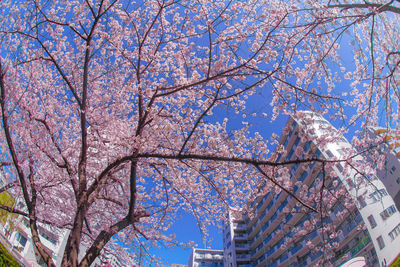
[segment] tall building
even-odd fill
[[[371,138],[378,137],[376,144],[377,145],[376,149],[380,155],[385,155],[385,160],[384,169],[377,169],[377,174],[378,178],[382,181],[395,202],[396,206],[399,211],[400,207],[400,131],[378,127],[370,127],[369,130],[369,134]]]
[[[244,219],[245,217],[241,211],[231,209],[228,212],[223,231],[224,260],[225,266],[251,266],[249,250],[248,233],[247,225]]]
[[[223,257],[223,250],[203,249],[192,248],[192,252],[189,259],[189,263],[188,266],[191,267],[222,267],[224,266]]]
[[[268,266],[311,266],[319,264],[338,266],[353,258],[363,256],[369,266],[387,266],[397,258],[400,251],[400,214],[382,182],[362,168],[364,159],[360,156],[355,156],[349,159],[345,158],[352,147],[327,120],[315,113],[304,111],[289,119],[281,137],[276,155],[276,162],[293,160],[293,163],[279,170],[274,178],[284,181],[291,194],[281,190],[265,192],[261,194],[241,212],[230,211],[223,230],[224,258],[225,266],[232,267]],[[308,204],[317,208],[318,212],[312,211],[300,204],[295,198],[305,199]],[[322,163],[317,161],[305,162],[298,161],[306,158],[311,158],[333,161],[329,163]]]
[[[248,232],[247,225],[244,219],[245,218],[241,211],[234,210],[230,209],[228,213],[223,230],[222,236],[223,234],[224,256],[224,260],[225,266],[250,266],[250,260],[248,236]]]

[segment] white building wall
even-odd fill
[[[390,195],[382,196],[377,200],[372,199],[370,195],[380,190],[387,190],[383,182],[375,177],[369,177],[369,181],[354,169],[348,168],[348,173],[339,173],[339,177],[349,193],[356,199],[361,196],[366,203],[366,207],[357,206],[365,224],[366,224],[372,240],[381,266],[386,266],[395,260],[400,251],[400,235],[392,240],[388,234],[400,224],[400,214],[396,207],[391,215],[384,219],[381,215],[388,209],[396,205]],[[342,140],[337,142],[331,142],[320,150],[327,151],[329,150],[336,153],[341,149],[346,147],[350,148],[351,146],[347,141]],[[307,127],[313,126],[316,130],[316,135],[319,136],[324,133],[320,126],[324,122],[313,124],[308,124]],[[316,120],[314,112],[303,112],[303,116]],[[373,229],[369,222],[368,217],[373,216],[377,224]],[[329,126],[329,130],[332,135],[332,130],[336,130],[324,119],[318,116],[318,120],[325,121],[325,124]],[[353,162],[358,160],[365,161],[366,159],[359,156],[352,158]],[[326,159],[331,157],[325,153]],[[379,244],[379,240],[383,240],[383,244]],[[351,183],[348,178],[353,178]]]
[[[192,252],[189,258],[188,266],[191,267],[207,267],[211,266],[216,267],[223,267],[223,253],[225,253],[221,250],[208,249],[204,249],[192,248]]]
[[[400,131],[396,131],[392,132],[386,129],[378,127],[372,127],[368,129],[369,131],[369,136],[372,140],[376,138],[381,139],[378,141],[386,141],[386,143],[377,143],[379,154],[385,154],[385,164],[384,169],[377,169],[377,175],[381,181],[382,181],[395,202],[396,206],[399,211],[400,207]]]

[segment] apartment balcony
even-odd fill
[[[247,254],[236,254],[236,260],[238,263],[241,262],[249,262],[250,260],[250,256]]]
[[[286,224],[290,225],[294,225],[303,215],[302,213],[293,213],[295,214],[290,214],[288,217]]]
[[[271,196],[271,192],[268,192],[260,201],[260,202],[257,207],[256,210],[256,212],[257,214],[263,211],[270,202],[272,197],[269,196]]]
[[[248,235],[244,233],[235,233],[234,235],[234,239],[237,240],[246,240],[248,239]]]
[[[360,225],[361,221],[356,218],[357,219],[353,221],[352,220],[350,224],[346,225],[343,228],[342,226],[343,235],[346,236],[347,236],[352,232]],[[359,216],[360,218],[362,217],[360,216]]]
[[[247,229],[247,225],[245,224],[237,223],[233,223],[233,229],[236,230],[241,230],[246,231]]]
[[[279,194],[275,195],[273,199],[272,200],[267,203],[269,203],[268,205],[265,209],[261,208],[261,213],[258,214],[258,218],[250,223],[252,224],[251,229],[249,235],[251,239],[254,237],[254,233],[260,230],[261,225],[263,225],[267,220],[270,221],[275,219],[282,211],[284,207],[278,206],[277,203],[281,203],[285,202],[285,206],[288,203],[283,200],[283,199],[287,197],[287,193],[283,194],[282,190]]]
[[[247,242],[245,243],[235,243],[235,250],[237,251],[241,251],[245,250],[247,251],[249,250],[249,246]]]
[[[357,256],[365,249],[371,245],[372,245],[371,239],[369,235],[366,235],[366,236],[359,241],[359,242],[349,249],[340,255],[336,257],[337,258],[333,261],[333,265],[335,266],[339,266],[344,262],[348,260],[348,258],[353,258]]]
[[[293,247],[289,250],[290,256],[290,257],[296,255],[297,251],[298,252],[304,247],[303,244],[299,244]]]
[[[217,260],[223,260],[223,255],[217,255],[213,254],[215,255],[208,253],[204,254],[198,254],[195,256],[195,260],[208,260],[212,261]]]

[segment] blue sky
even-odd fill
[[[170,230],[171,233],[176,233],[177,237],[177,240],[184,242],[193,241],[197,244],[199,248],[203,248],[204,246],[202,242],[200,230],[197,228],[196,223],[193,216],[187,214],[183,214],[181,219],[178,219],[175,224]],[[178,263],[183,264],[187,264],[191,253],[191,249],[178,247],[171,248],[161,248],[154,251],[157,256],[161,258],[164,264]],[[213,227],[210,229],[210,237],[214,238],[211,242],[211,248],[218,249],[222,249],[222,235],[217,227]]]

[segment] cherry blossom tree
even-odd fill
[[[365,128],[369,126],[375,126],[380,122],[382,126],[397,128],[399,100],[398,90],[399,84],[399,24],[400,6],[398,1],[336,1],[311,1],[299,4],[294,11],[301,20],[293,24],[293,28],[302,30],[299,34],[304,42],[298,42],[298,48],[293,55],[297,61],[301,61],[303,68],[308,74],[303,73],[303,78],[293,71],[288,74],[297,78],[295,85],[307,90],[319,93],[323,87],[329,92],[333,92],[335,87],[346,86],[342,89],[341,97],[346,102],[336,101],[325,102],[320,108],[326,108],[333,118],[342,118],[346,127],[353,124],[360,124]],[[344,113],[346,104],[354,108],[353,116],[347,117]]]
[[[8,170],[16,179],[14,194],[24,200],[26,209],[20,210],[2,205],[1,209],[28,217],[36,249],[50,267],[55,263],[40,240],[36,224],[45,223],[70,230],[62,266],[88,266],[106,248],[129,262],[136,249],[142,251],[155,242],[175,243],[174,237],[163,234],[174,221],[178,211],[183,210],[192,214],[202,229],[224,213],[226,206],[243,206],[256,188],[263,185],[265,190],[276,187],[292,195],[306,209],[318,213],[318,208],[292,193],[286,180],[273,178],[277,167],[298,162],[314,162],[316,158],[304,158],[291,162],[276,162],[268,152],[277,140],[267,141],[258,134],[250,133],[247,124],[236,130],[229,130],[228,120],[214,115],[222,110],[244,113],[252,95],[268,90],[272,95],[273,117],[293,112],[302,104],[314,110],[333,111],[334,116],[344,119],[343,108],[346,104],[355,105],[361,115],[377,116],[379,101],[397,86],[398,53],[391,35],[381,34],[392,17],[394,3],[354,5],[330,2],[326,5],[285,1],[189,1],[155,0],[132,2],[99,0],[56,2],[41,1],[1,2],[0,100],[2,125],[1,158]],[[330,63],[342,64],[339,59],[339,38],[352,28],[360,48],[355,50],[356,70],[346,74],[347,78],[354,78],[352,102],[334,93],[336,75],[328,67]],[[358,92],[357,84],[370,77],[365,92]],[[388,43],[374,40],[374,35],[389,38]],[[78,255],[83,246],[88,248],[81,259]],[[371,36],[372,43],[364,40],[364,35]],[[367,60],[372,58],[372,65],[363,66]]]

